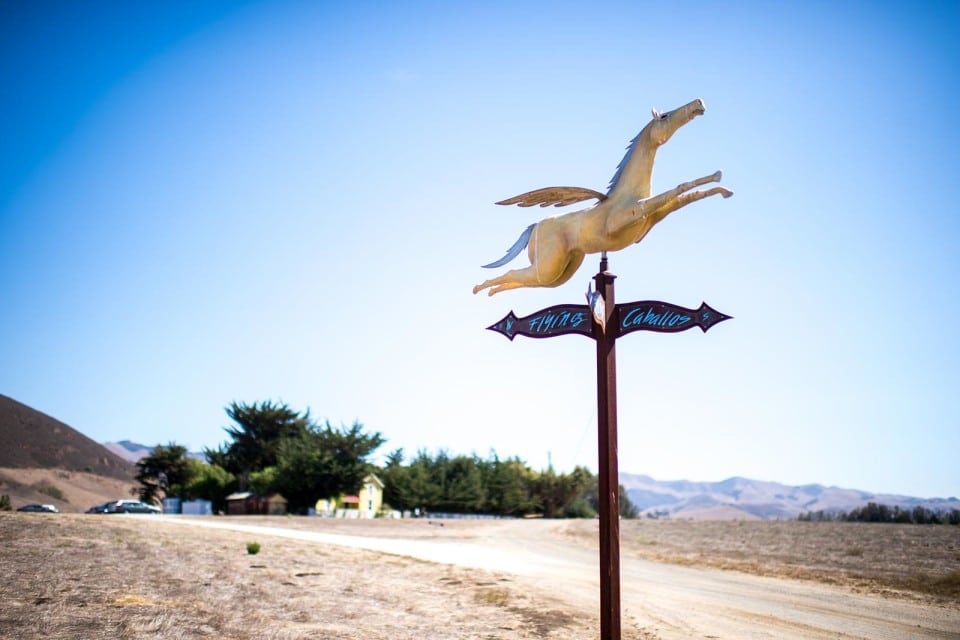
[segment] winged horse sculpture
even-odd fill
[[[580,267],[586,254],[620,250],[643,239],[652,227],[674,211],[700,199],[715,195],[729,198],[734,192],[719,186],[693,192],[696,187],[721,180],[721,172],[683,183],[672,189],[651,197],[651,180],[656,151],[681,127],[705,112],[704,101],[698,99],[672,111],[661,113],[654,109],[652,119],[631,142],[611,181],[606,194],[580,187],[549,187],[529,192],[495,203],[501,205],[558,207],[592,199],[599,201],[592,207],[544,219],[528,227],[504,257],[483,267],[494,268],[506,265],[526,247],[531,265],[487,280],[473,288],[474,294],[489,288],[489,295],[520,287],[556,287],[568,281]]]

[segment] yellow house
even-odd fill
[[[358,508],[361,512],[361,517],[373,518],[382,511],[384,485],[380,479],[373,474],[369,474],[365,479],[358,496],[359,500]]]
[[[323,515],[350,518],[374,518],[382,509],[384,483],[376,476],[370,473],[364,479],[358,495],[346,496],[341,496],[337,498],[325,498],[317,501],[315,508],[318,515]]]

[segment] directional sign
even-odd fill
[[[598,468],[599,528],[601,640],[620,640],[620,552],[617,432],[616,367],[615,343],[619,337],[640,330],[667,333],[681,332],[699,326],[703,332],[730,317],[702,303],[698,309],[691,309],[660,301],[645,301],[615,304],[614,285],[615,276],[607,271],[607,260],[605,252],[600,261],[600,271],[595,278],[597,288],[588,287],[587,296],[588,305],[556,305],[519,319],[512,311],[488,329],[502,334],[512,341],[517,334],[539,339],[568,334],[579,334],[594,338],[597,347],[598,447]]]
[[[705,303],[695,310],[660,301],[642,301],[616,305],[614,316],[616,328],[614,338],[639,330],[667,333],[674,333],[697,327],[705,332],[714,325],[732,317],[715,310]],[[512,311],[502,319],[488,328],[504,335],[512,341],[517,334],[535,338],[544,338],[573,333],[593,337],[591,310],[587,305],[559,305],[544,309],[523,318],[517,318]]]
[[[574,333],[591,336],[593,332],[590,311],[586,305],[557,305],[539,311],[529,316],[517,318],[512,311],[502,319],[487,329],[501,333],[512,341],[517,334],[535,338],[545,338],[560,335]]]
[[[643,301],[617,305],[618,319],[618,336],[639,330],[674,333],[682,331],[698,326],[705,332],[714,325],[732,317],[715,310],[705,303],[695,310],[659,301]]]

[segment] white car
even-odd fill
[[[149,504],[140,501],[132,500],[119,500],[106,504],[103,513],[128,513],[151,514],[161,514],[161,509]]]

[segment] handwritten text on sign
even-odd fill
[[[657,301],[643,301],[617,305],[619,335],[641,330],[660,332],[679,332],[698,326],[705,332],[714,325],[731,317],[714,310],[704,302],[696,311],[668,303]]]
[[[614,330],[617,337],[638,330],[668,333],[680,332],[698,326],[705,332],[714,325],[730,318],[703,303],[698,309],[690,309],[659,301],[643,301],[617,305],[607,330]],[[517,334],[535,338],[543,338],[567,334],[578,334],[594,337],[594,330],[590,310],[586,305],[559,305],[544,309],[525,317],[519,318],[512,312],[487,329],[499,332],[512,340]]]
[[[591,337],[593,333],[591,318],[588,308],[584,305],[557,305],[539,311],[523,318],[517,318],[512,311],[505,317],[487,329],[497,331],[512,340],[517,334],[535,338],[542,338],[571,333],[577,333]]]

